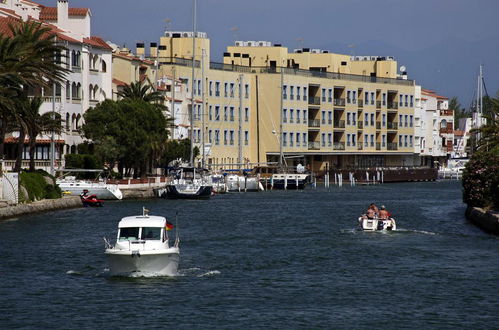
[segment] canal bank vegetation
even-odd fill
[[[499,99],[491,99],[492,105],[492,111],[485,116],[487,120],[486,124],[479,129],[473,132],[479,139],[475,150],[465,168],[462,181],[463,187],[463,201],[471,207],[479,207],[488,210],[499,210]]]
[[[33,172],[27,171],[22,171],[19,176],[20,180],[19,193],[19,202],[30,202],[45,199],[54,199],[61,198],[62,194],[61,190],[56,183],[54,177],[42,170],[38,170]]]

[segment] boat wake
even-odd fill
[[[385,231],[383,230],[370,232],[364,231],[363,230],[359,228],[354,228],[356,229],[341,229],[339,233],[346,234],[369,233],[373,233],[373,232],[385,234],[408,234],[412,233],[413,234],[434,235],[441,235],[438,233],[421,230],[415,230],[399,228],[397,230],[391,231]]]
[[[209,276],[220,275],[221,273],[221,272],[217,270],[212,270],[214,271],[209,271],[203,274],[197,275],[197,277],[204,277]]]

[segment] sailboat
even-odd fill
[[[192,44],[193,48],[192,55],[191,103],[191,107],[189,113],[189,119],[190,123],[189,136],[191,142],[189,166],[185,167],[181,167],[172,171],[170,178],[171,182],[167,186],[161,197],[171,199],[209,199],[213,191],[211,180],[206,174],[204,169],[196,169],[194,165],[193,123],[193,115],[195,99],[194,97],[195,83],[195,69],[196,47],[196,0],[194,0],[193,13],[193,27]],[[203,113],[202,117],[204,121],[204,77],[201,82],[203,98]],[[204,122],[203,123],[203,143],[204,144]],[[203,164],[204,166],[204,146],[203,144]],[[205,62],[202,59],[201,66]]]

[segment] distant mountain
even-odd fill
[[[402,49],[381,41],[370,41],[360,44],[356,44],[354,48],[350,48],[346,45],[330,42],[320,47],[335,52],[347,54],[364,55],[394,56],[398,62],[399,67],[402,65],[406,66],[410,79],[414,79],[417,83],[425,88],[433,90],[442,95],[449,97],[457,96],[464,107],[469,107],[477,84],[477,78],[480,64],[484,64],[485,80],[489,95],[494,96],[499,89],[499,62],[497,58],[497,41],[485,40],[474,42],[468,42],[456,39],[447,39],[442,42],[421,50],[409,51]]]

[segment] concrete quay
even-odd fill
[[[56,210],[72,208],[83,207],[79,196],[65,196],[58,199],[48,199],[34,202],[30,203],[8,206],[0,208],[0,219],[6,219],[28,214],[37,213]]]
[[[468,220],[469,220],[476,225],[485,231],[499,236],[499,211],[487,211],[481,208],[475,207],[468,207],[465,214]]]

